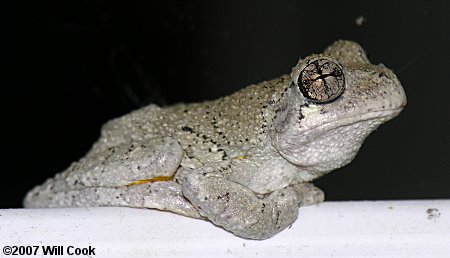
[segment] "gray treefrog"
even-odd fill
[[[290,74],[249,86],[233,94],[216,100],[187,104],[181,103],[166,107],[150,105],[108,122],[102,128],[100,138],[85,156],[65,170],[29,192],[24,201],[24,207],[51,207],[118,206],[167,210],[190,217],[207,219],[240,237],[252,239],[267,239],[290,225],[297,219],[299,207],[324,201],[324,193],[314,186],[311,181],[347,164],[353,159],[365,138],[381,124],[397,116],[406,104],[406,97],[400,82],[392,71],[382,65],[374,65],[369,62],[364,51],[357,43],[342,40],[334,43],[321,54],[314,54],[300,60]]]

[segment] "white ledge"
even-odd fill
[[[237,237],[206,221],[193,219],[170,213],[152,210],[125,208],[81,208],[59,209],[10,209],[0,210],[0,247],[8,246],[43,246],[50,245],[84,247],[90,246],[95,249],[95,254],[90,257],[215,257],[323,257],[374,257],[450,257],[450,200],[428,200],[426,201],[326,202],[319,205],[301,208],[298,220],[289,228],[270,239],[262,241],[248,240]],[[47,257],[39,250],[37,257]]]

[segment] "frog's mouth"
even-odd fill
[[[303,132],[306,136],[312,132],[318,132],[323,133],[324,131],[328,131],[336,128],[350,125],[373,120],[377,125],[377,126],[387,121],[392,119],[400,114],[404,106],[399,107],[391,109],[385,109],[376,111],[372,111],[357,115],[349,116],[328,122],[320,125],[314,126]]]
[[[286,137],[286,135],[278,135],[275,142],[275,146],[279,153],[290,162],[309,172],[312,178],[316,178],[321,176],[330,171],[348,164],[355,156],[366,137],[380,125],[398,115],[401,111],[402,107],[368,112],[364,114],[350,116],[337,119],[333,121],[310,128],[306,131],[299,131]]]

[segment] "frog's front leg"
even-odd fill
[[[265,239],[274,235],[290,225],[295,221],[298,215],[298,207],[323,201],[323,192],[310,184],[300,184],[283,188],[264,196],[259,196],[249,189],[242,185],[231,181],[218,174],[211,173],[207,173],[203,171],[178,172],[176,179],[182,184],[183,194],[194,206],[200,213],[201,215],[206,217],[215,224],[223,227],[234,234],[244,238],[255,239]]]

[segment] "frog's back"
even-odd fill
[[[108,145],[117,145],[124,142],[139,141],[145,141],[157,137],[169,136],[179,141],[184,150],[193,149],[200,150],[220,149],[225,146],[229,147],[250,144],[257,144],[265,139],[269,121],[266,116],[267,106],[274,94],[282,93],[289,85],[290,78],[287,74],[278,78],[249,86],[231,95],[216,100],[185,104],[181,103],[165,107],[160,107],[152,104],[121,117],[112,120],[105,124],[102,130],[102,136],[99,142]]]
[[[153,121],[153,124],[163,124],[162,121],[167,120],[166,128],[162,128],[165,132],[175,136],[179,140],[182,145],[193,144],[210,142],[219,146],[236,146],[244,144],[246,142],[255,143],[265,137],[267,129],[268,120],[266,116],[266,110],[273,95],[277,92],[281,92],[289,80],[289,76],[283,76],[276,79],[249,86],[231,95],[215,100],[189,104],[179,104],[162,109],[164,114],[160,117],[161,121]]]

